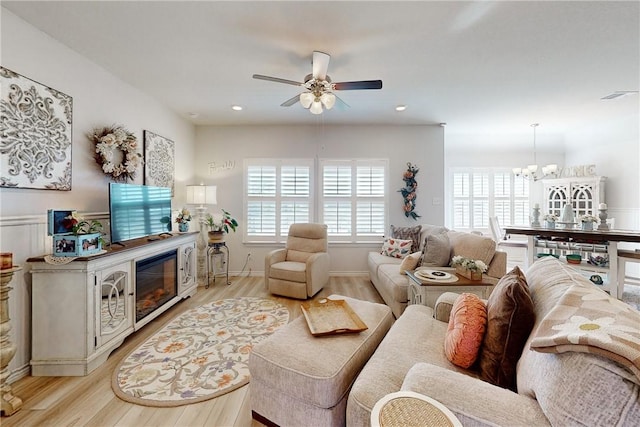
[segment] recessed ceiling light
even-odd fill
[[[195,118],[199,117],[199,113],[194,112],[190,112],[188,113],[189,117],[194,118]]]
[[[405,111],[407,108],[407,106],[405,105],[399,105],[395,107],[395,110],[399,112]]]
[[[234,105],[230,108],[235,111],[239,111],[243,110],[243,107],[239,105]]]

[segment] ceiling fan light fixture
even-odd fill
[[[310,108],[311,105],[315,98],[313,94],[309,92],[305,92],[305,93],[300,94],[300,102],[303,107],[307,109]]]
[[[311,105],[310,109],[309,109],[312,114],[322,114],[323,110],[322,107],[322,103],[318,100],[319,101],[314,101]]]
[[[326,92],[321,95],[320,100],[327,110],[330,110],[335,105],[336,99],[335,95],[331,93]]]

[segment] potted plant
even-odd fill
[[[555,229],[555,223],[558,219],[558,217],[554,214],[546,214],[543,216],[543,220],[544,220],[546,224],[546,228],[553,229]]]
[[[587,214],[580,217],[580,221],[582,225],[582,230],[588,231],[592,231],[593,229],[593,224],[598,221],[598,218],[593,215]]]
[[[189,229],[189,221],[191,221],[192,217],[190,213],[190,211],[185,208],[183,208],[178,214],[176,218],[175,222],[178,223],[178,228],[180,232],[187,232]]]
[[[458,255],[452,258],[451,262],[451,266],[456,268],[456,273],[471,280],[482,280],[482,273],[487,271],[488,267],[483,261],[479,260],[475,260]]]
[[[229,212],[223,209],[222,210],[222,219],[216,220],[211,214],[207,214],[205,218],[205,224],[210,230],[208,233],[210,241],[220,241],[224,239],[224,233],[228,233],[230,230],[235,232],[238,225],[237,220],[233,218]]]

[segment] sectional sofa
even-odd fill
[[[488,237],[472,233],[457,232],[438,226],[424,224],[419,227],[419,237],[417,237],[419,249],[424,252],[425,265],[434,266],[446,266],[454,255],[460,255],[484,261],[489,267],[486,274],[494,278],[501,278],[506,272],[507,256],[505,252],[496,250],[496,244],[494,240]],[[409,280],[405,274],[400,272],[401,259],[384,255],[378,251],[368,253],[368,267],[370,280],[378,292],[397,318],[403,313],[408,303]],[[446,256],[442,256],[438,252],[446,251]]]
[[[515,354],[514,389],[500,387],[482,380],[476,366],[464,369],[451,363],[445,355],[444,343],[448,328],[449,313],[458,295],[450,293],[440,296],[435,308],[419,305],[410,305],[394,324],[356,379],[350,392],[347,405],[347,426],[368,426],[373,405],[386,394],[402,390],[421,393],[437,400],[450,409],[465,426],[485,425],[534,426],[554,425],[571,426],[640,426],[640,332],[635,324],[640,324],[640,313],[598,289],[578,272],[560,261],[549,258],[535,263],[525,274],[536,320],[520,353]],[[571,314],[585,308],[589,310],[601,310],[603,314],[593,315],[599,319],[609,319],[600,323],[608,327],[609,337],[622,336],[631,352],[630,360],[588,345],[581,338],[577,345],[548,345],[543,334],[548,322],[558,317],[558,313]],[[613,320],[626,316],[627,326],[617,326]],[[498,293],[499,283],[491,297]]]

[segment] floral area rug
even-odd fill
[[[122,361],[114,373],[112,380],[112,387],[116,395],[123,400],[147,406],[170,407],[195,403],[216,397],[241,387],[249,382],[248,358],[253,345],[265,339],[278,329],[287,324],[289,317],[288,308],[275,301],[266,299],[245,297],[216,301],[188,311],[176,318],[154,335]]]

